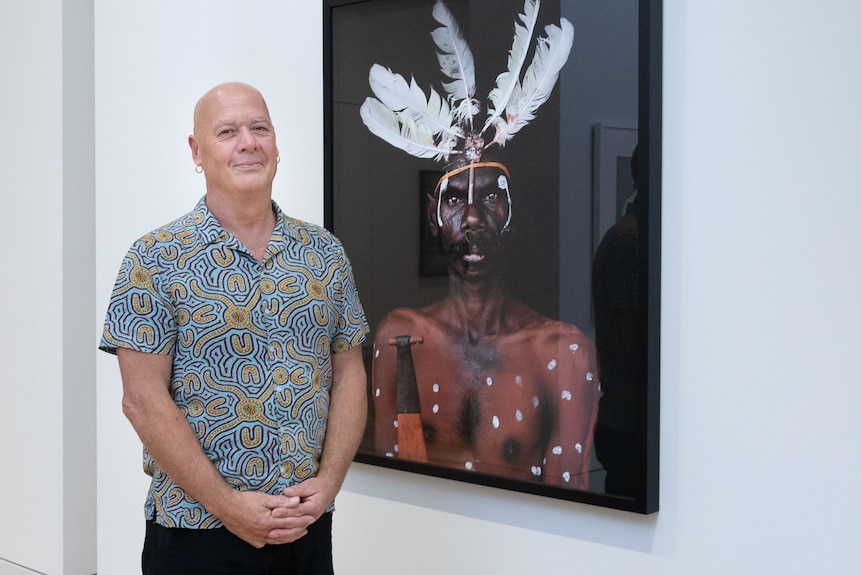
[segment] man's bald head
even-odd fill
[[[259,99],[268,117],[269,113],[268,108],[262,95],[257,89],[250,85],[240,82],[229,82],[215,86],[204,94],[197,102],[194,109],[194,134],[197,135],[199,130],[203,125],[212,120],[214,112],[221,109],[224,99],[237,96],[253,94]]]

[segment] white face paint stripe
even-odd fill
[[[448,186],[448,178],[445,179],[440,182],[440,188],[438,194],[437,204],[436,208],[437,222],[439,227],[442,228],[443,226],[441,212],[441,203],[443,194],[447,190]]]
[[[472,165],[469,170],[468,185],[468,205],[473,205],[474,201],[474,177],[475,171]]]
[[[512,213],[512,204],[510,192],[507,179],[505,175],[500,175],[498,178],[498,187],[506,192],[508,208],[508,214],[507,219],[504,225],[504,229],[508,228],[511,221]]]

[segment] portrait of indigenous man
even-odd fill
[[[443,173],[427,202],[427,224],[447,262],[448,290],[446,297],[421,308],[397,308],[387,313],[376,326],[372,359],[372,403],[375,416],[374,449],[378,455],[433,464],[485,474],[578,489],[588,489],[593,436],[600,393],[594,343],[575,326],[540,314],[514,296],[506,286],[506,265],[511,226],[517,221],[517,194],[502,148],[533,119],[552,92],[573,43],[573,26],[564,18],[537,31],[538,0],[527,0],[517,19],[507,67],[497,78],[484,105],[478,100],[474,57],[462,31],[449,9],[438,0],[432,14],[439,26],[431,32],[444,81],[442,94],[432,87],[429,92],[379,64],[371,66],[368,82],[375,97],[368,97],[360,108],[361,119],[372,133],[409,154],[441,162]]]

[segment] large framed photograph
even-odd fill
[[[329,0],[324,3],[325,223],[345,245],[372,332],[362,348],[368,371],[369,420],[356,461],[417,473],[641,513],[658,511],[661,91],[661,0],[598,2],[572,0]]]

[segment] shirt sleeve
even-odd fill
[[[360,344],[364,341],[366,334],[370,331],[355,283],[350,262],[343,249],[339,246],[338,270],[335,276],[339,278],[336,301],[339,314],[336,333],[332,340],[332,351],[336,353],[350,349]]]
[[[115,354],[118,346],[144,352],[165,355],[173,354],[177,336],[177,329],[173,306],[163,287],[161,274],[156,261],[147,251],[152,242],[146,236],[133,245],[123,260],[111,296],[98,349]]]

